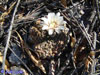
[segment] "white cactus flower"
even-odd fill
[[[42,25],[42,30],[47,30],[49,35],[52,35],[55,30],[57,33],[60,33],[61,30],[64,30],[64,24],[66,24],[66,20],[65,22],[62,15],[61,17],[59,11],[57,14],[53,13],[48,13],[47,17],[43,17],[40,19],[44,21],[43,22],[41,25]]]

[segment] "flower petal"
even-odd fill
[[[49,35],[52,35],[54,30],[53,29],[49,29],[48,31]]]
[[[63,17],[57,17],[57,21],[59,25],[63,24],[63,20],[64,22]]]
[[[57,28],[57,29],[54,30],[59,34],[61,32],[60,29]]]
[[[63,30],[64,30],[64,26],[58,26],[58,29]]]
[[[60,13],[59,11],[58,13],[53,16],[52,20],[55,21],[59,21]]]
[[[59,17],[60,16],[60,12],[59,12],[55,15]]]
[[[48,25],[48,19],[44,17],[43,17],[40,19],[44,21],[45,22],[43,23]]]
[[[55,13],[48,13],[48,18],[55,16]]]
[[[48,13],[47,18],[46,17],[40,18],[43,20],[42,27],[43,25],[42,30],[47,30],[49,35],[52,35],[55,30],[56,32],[59,33],[62,31],[60,30],[65,30],[64,24],[65,26],[66,22],[66,20],[65,22],[63,16],[60,16],[60,12],[56,13],[57,14],[53,13]],[[50,25],[55,25],[53,26]]]
[[[55,16],[55,13],[49,13],[47,17],[48,17],[49,24],[50,23],[51,23]]]
[[[62,21],[64,21],[63,16],[61,16],[58,18]]]
[[[62,22],[65,24],[68,22],[64,21]]]
[[[49,27],[47,25],[43,25],[42,30],[47,30]]]
[[[69,30],[68,28],[65,29],[67,33]]]

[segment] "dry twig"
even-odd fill
[[[9,30],[7,41],[4,53],[3,64],[2,65],[2,69],[5,70],[4,65],[5,67],[5,61],[7,53],[7,51],[9,47],[9,43],[11,36],[13,26],[15,14],[16,14],[18,6],[19,6],[20,0],[18,0],[18,1],[15,8],[12,18],[11,23]],[[2,74],[5,75],[5,72]]]

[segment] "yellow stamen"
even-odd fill
[[[51,21],[50,28],[56,28],[57,26],[57,22],[53,21],[52,23]]]

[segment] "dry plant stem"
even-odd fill
[[[96,49],[96,44],[97,36],[96,32],[93,32],[94,37],[93,44],[94,45],[94,49]]]
[[[84,34],[87,39],[88,43],[89,42],[91,49],[91,50],[94,54],[96,52],[94,51],[96,47],[96,44],[92,42],[92,41],[87,31],[86,32],[86,27],[85,29],[84,25],[82,25],[83,29],[83,31],[86,33]],[[92,61],[91,70],[91,75],[94,73],[95,73],[95,55],[92,55],[93,63]],[[96,38],[96,35],[93,37]],[[83,23],[82,22],[82,24],[83,24]],[[95,40],[95,42],[96,42],[96,41]]]
[[[63,75],[63,72],[66,68],[66,66],[63,66],[60,70],[57,75]]]
[[[96,13],[95,9],[92,13],[92,14],[89,20],[91,23],[92,24],[88,24],[89,28],[89,33],[91,33],[92,32],[97,19]]]
[[[18,0],[18,1],[15,8],[12,18],[11,23],[9,30],[7,41],[6,46],[4,52],[4,56],[3,60],[2,69],[5,70],[4,65],[5,67],[5,61],[7,53],[8,47],[9,47],[9,43],[12,31],[14,21],[14,17],[17,11],[18,5],[19,7],[20,0]],[[2,74],[5,75],[5,72]]]
[[[18,23],[22,21],[25,21],[23,23],[29,23],[29,22],[33,22],[33,20],[35,17],[34,17],[35,12],[36,12],[41,9],[40,9],[43,6],[43,4],[32,11],[32,12],[30,12],[25,17],[22,17],[22,18],[15,20],[16,24],[18,25],[22,23]],[[28,20],[31,20],[31,21],[28,21]],[[26,21],[27,20],[27,21]]]
[[[49,75],[55,75],[55,66],[54,68],[55,64],[55,61],[53,60],[51,60],[49,68]]]
[[[80,28],[87,40],[91,48],[91,50],[94,50],[94,46],[93,45],[90,37],[87,30],[86,29],[82,21],[80,26],[79,24],[79,26]]]
[[[9,47],[9,48],[11,51],[18,59],[26,68],[30,73],[32,75],[34,75],[32,72],[28,67],[20,58],[21,57],[18,57],[14,51]]]
[[[90,50],[94,52],[96,45],[95,43],[93,44],[91,39],[85,27],[84,26],[83,22],[81,22],[81,25],[79,24],[77,20],[73,17],[73,18],[76,22],[79,27],[83,33],[83,34],[87,40],[91,48],[92,49]],[[95,73],[95,60],[94,62],[95,58],[95,55],[92,56],[93,62],[91,68],[91,74]],[[68,20],[65,15],[64,17]],[[64,14],[63,13],[63,15],[64,15]],[[96,40],[97,40],[97,39],[96,38]],[[95,46],[94,47],[94,45],[95,45]]]
[[[4,23],[5,17],[10,13],[13,8],[13,6],[14,6],[16,2],[15,2],[9,7],[11,8],[7,9],[9,10],[3,13],[2,14],[0,17],[0,25],[2,26]]]
[[[74,19],[77,23],[83,33],[87,40],[91,48],[91,52],[92,50],[94,53],[95,47],[94,49],[94,44],[93,44],[89,35],[85,27],[84,26],[83,22],[81,22],[81,25],[79,24],[77,20],[73,17]],[[91,74],[95,73],[95,66],[94,62],[93,62],[91,68]],[[95,60],[95,55],[92,56],[93,61]]]
[[[82,4],[79,4],[84,2],[84,0],[81,0],[80,3],[75,3],[75,5],[70,7],[68,7],[61,11],[64,12],[65,12],[70,9],[73,9],[73,7],[77,7],[77,6]],[[72,1],[71,2],[72,4]]]
[[[91,25],[90,32],[91,33],[92,32],[94,27],[97,20],[97,16],[95,16],[94,20]],[[97,40],[96,39],[96,41],[97,41]]]
[[[99,1],[97,0],[95,0],[96,6],[97,15],[100,21],[100,17],[99,6]]]
[[[70,59],[72,55],[70,54],[66,60],[64,64],[66,64],[60,68],[57,74],[58,75],[62,75],[65,69],[66,69],[70,62]]]
[[[91,75],[94,73],[95,73],[95,68],[96,62],[95,55],[92,55],[93,63],[92,61],[92,65],[91,68],[92,66],[91,71]],[[93,34],[94,37],[93,40],[94,38],[93,43],[94,49],[96,49],[96,44],[97,36],[95,31]],[[93,54],[95,54],[95,51],[93,49]]]

